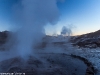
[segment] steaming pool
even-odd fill
[[[17,57],[5,60],[0,62],[0,73],[4,72],[5,73],[15,73],[13,72],[21,73],[25,73],[27,75],[85,75],[87,67],[85,63],[84,65],[84,62],[76,58],[74,58],[68,55],[60,53],[41,53],[43,54],[39,54],[38,53],[39,57],[30,56],[27,60],[22,59],[21,57]]]

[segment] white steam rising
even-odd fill
[[[72,33],[71,29],[65,26],[63,26],[61,32],[61,34],[66,36],[70,36]]]
[[[21,7],[18,6],[16,9],[17,9],[17,15],[19,20],[17,21],[20,23],[21,27],[18,31],[17,33],[19,44],[18,42],[18,46],[15,47],[17,47],[16,50],[18,50],[19,54],[23,56],[29,55],[34,52],[32,50],[32,49],[34,45],[40,41],[41,41],[41,40],[45,33],[44,28],[45,25],[49,23],[51,24],[55,24],[58,21],[59,17],[59,11],[57,7],[57,1],[60,1],[58,0],[21,0],[21,2],[19,3]]]

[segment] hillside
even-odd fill
[[[93,32],[81,35],[77,36],[74,36],[71,38],[71,42],[73,42],[73,45],[76,45],[80,47],[86,47],[93,48],[100,47],[100,30]]]

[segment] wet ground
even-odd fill
[[[85,75],[86,73],[87,66],[82,60],[75,58],[72,57],[68,55],[60,53],[41,53],[43,54],[38,54],[38,57],[31,56],[26,60],[23,59],[19,57],[8,59],[0,62],[0,73],[4,72],[9,73],[7,72],[14,73],[16,72],[21,73],[25,73],[27,75]]]

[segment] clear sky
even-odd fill
[[[76,35],[92,32],[100,29],[100,0],[65,0],[65,2],[59,3],[61,2],[57,3],[57,7],[58,6],[61,16],[60,17],[60,19],[57,24],[53,26],[49,25],[48,24],[45,28],[47,34],[51,34],[55,33],[59,34],[61,32],[61,28],[64,26],[67,26],[72,29],[74,35]],[[12,12],[13,14],[12,9],[13,5],[19,1],[20,0],[0,0],[0,31],[7,30],[9,30],[14,27],[14,22],[12,20],[12,15],[13,17]]]

